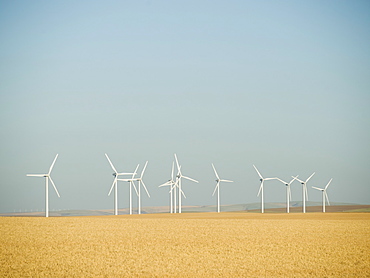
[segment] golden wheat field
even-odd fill
[[[285,214],[226,213],[208,213],[161,214],[87,217],[0,217],[0,262],[0,277],[370,277],[370,213],[331,213]]]

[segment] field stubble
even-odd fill
[[[370,214],[362,213],[258,214],[246,213],[188,213],[174,215],[164,214],[87,217],[59,217],[51,218],[19,217],[0,217],[0,260],[1,264],[0,276],[5,277],[141,277],[315,277],[370,277]]]

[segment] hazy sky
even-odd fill
[[[168,190],[157,186],[169,179],[174,152],[178,154],[183,174],[199,180],[199,184],[184,181],[183,188],[187,196],[183,205],[209,205],[217,203],[212,194],[215,184],[212,162],[222,177],[236,182],[221,184],[221,204],[258,203],[259,178],[251,164],[256,165],[265,177],[277,176],[288,181],[293,174],[305,179],[313,172],[317,172],[308,184],[310,201],[321,201],[321,193],[310,186],[323,187],[333,177],[328,193],[332,202],[370,203],[370,16],[370,1],[156,1],[0,1],[0,164],[0,212],[44,209],[44,179],[27,177],[26,173],[46,173],[57,152],[59,157],[51,174],[62,198],[50,188],[50,209],[113,209],[113,195],[107,196],[113,179],[112,171],[103,153],[107,152],[118,171],[133,171],[139,162],[141,167],[149,160],[144,179],[152,198],[142,197],[143,207],[168,205]],[[285,187],[277,181],[265,183],[265,202],[285,202]],[[128,183],[119,183],[119,208],[128,207]],[[301,185],[295,182],[292,186],[293,200],[301,201]]]

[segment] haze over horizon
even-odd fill
[[[145,162],[149,160],[144,179],[152,198],[142,197],[142,207],[168,205],[168,190],[157,186],[169,180],[175,152],[178,156],[184,175],[199,180],[199,184],[185,181],[182,187],[187,197],[182,205],[215,205],[217,200],[212,195],[216,182],[211,163],[215,165],[220,177],[235,182],[221,185],[221,205],[258,202],[259,177],[251,164],[255,164],[264,177],[279,177],[288,181],[293,174],[305,179],[315,172],[308,185],[309,201],[321,201],[321,193],[310,186],[323,187],[333,177],[328,193],[331,202],[370,204],[370,108],[370,2],[366,1],[143,1],[0,1],[0,116],[1,122],[0,175],[0,212],[19,210],[44,209],[45,180],[40,178],[26,177],[26,173],[47,173],[55,155],[60,154],[51,174],[62,198],[57,197],[53,188],[49,188],[49,209],[113,209],[113,195],[107,196],[113,181],[112,170],[103,153],[108,154],[118,171],[131,172],[140,163],[139,174]],[[265,186],[265,202],[285,202],[285,186],[277,181],[266,181]],[[119,183],[119,208],[128,208],[128,187],[126,183]],[[302,187],[297,181],[292,186],[292,200],[301,201]]]

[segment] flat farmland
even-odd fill
[[[80,217],[0,217],[0,277],[6,277],[370,277],[370,213],[316,213],[270,214],[225,212],[223,213],[195,213]]]

